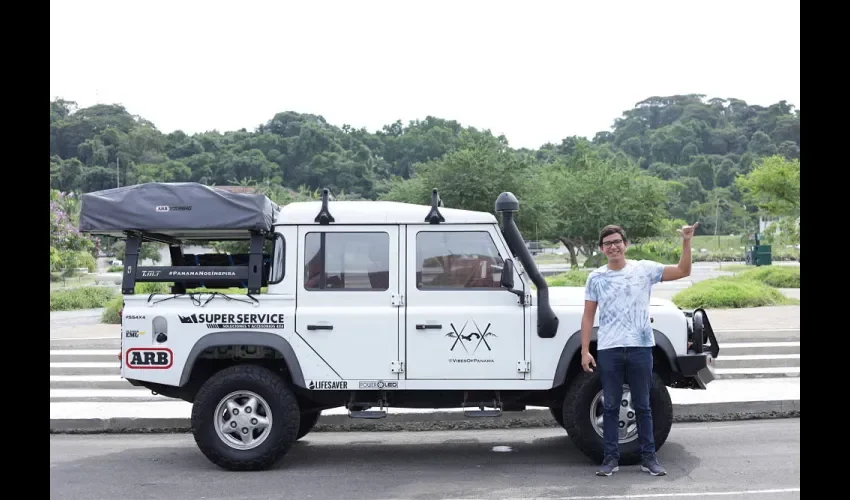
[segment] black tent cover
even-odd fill
[[[235,193],[192,182],[163,183],[152,182],[87,193],[82,196],[79,231],[87,233],[118,234],[131,230],[165,234],[187,231],[196,232],[271,231],[278,206],[263,194]]]

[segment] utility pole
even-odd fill
[[[116,179],[117,187],[120,187],[120,157],[116,156],[117,167],[116,168]]]

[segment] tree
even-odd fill
[[[771,215],[800,217],[800,159],[791,160],[779,155],[774,155],[758,161],[755,168],[749,174],[736,176],[735,182],[747,201],[754,203]]]
[[[666,206],[667,183],[644,173],[636,167],[617,167],[606,161],[595,160],[592,156],[585,156],[585,162],[571,166],[556,164],[549,168],[542,183],[551,201],[549,205],[554,207],[556,223],[550,236],[563,242],[570,253],[572,267],[577,267],[577,252],[589,257],[598,249],[598,232],[607,224],[617,224],[624,228],[631,241],[660,234],[669,215]]]

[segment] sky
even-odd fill
[[[283,110],[321,115],[330,123],[375,131],[390,123],[436,116],[506,136],[511,146],[533,148],[574,135],[590,137],[609,129],[622,113],[648,97],[692,93],[721,98],[737,98],[765,106],[784,100],[800,109],[800,1],[723,0],[703,1],[542,1],[408,0],[308,1],[126,1],[50,0],[50,97],[78,102],[79,107],[117,103],[151,122],[162,132],[254,129]]]

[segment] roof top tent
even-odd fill
[[[87,193],[82,196],[79,231],[90,234],[109,236],[126,240],[122,294],[133,294],[136,282],[173,282],[172,293],[184,293],[189,288],[201,287],[216,288],[238,287],[247,288],[249,294],[256,294],[269,283],[270,256],[262,252],[265,241],[274,239],[273,225],[280,207],[263,194],[234,193],[197,183],[147,183]],[[183,245],[189,241],[240,241],[250,241],[248,254],[183,254]],[[171,266],[137,266],[140,246],[145,240],[170,245]]]

